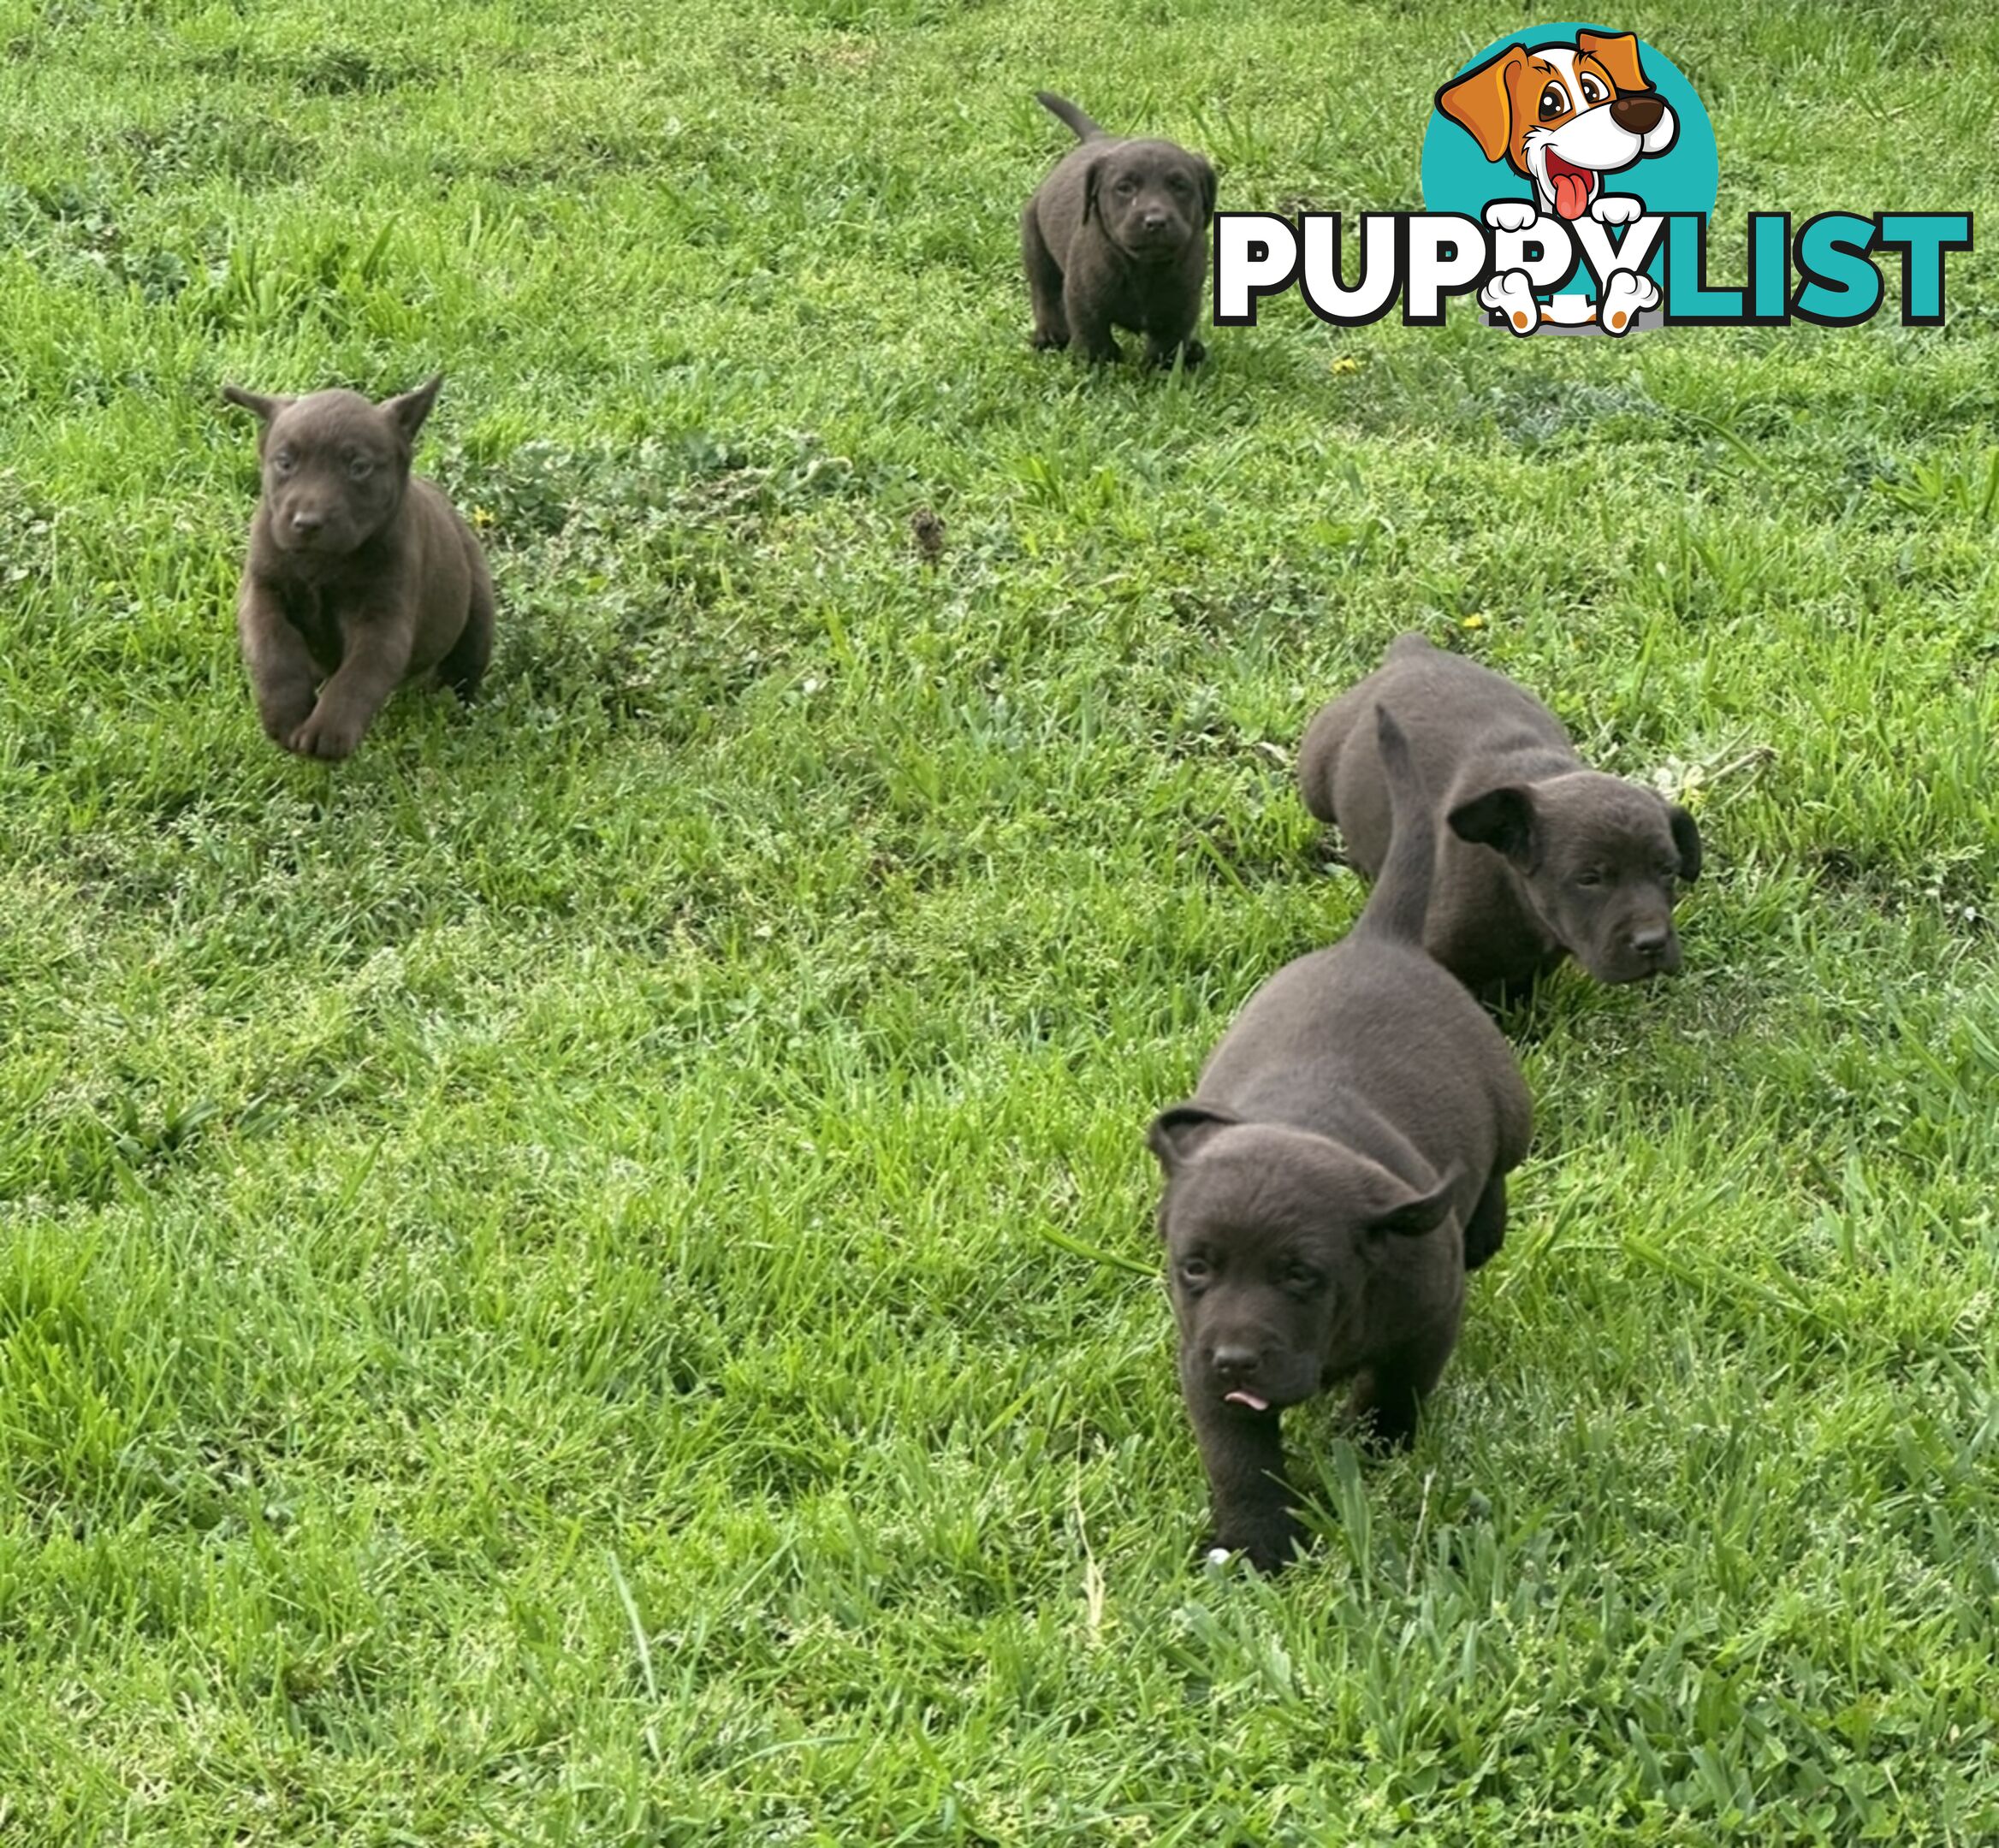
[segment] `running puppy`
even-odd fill
[[[1355,864],[1372,875],[1389,850],[1391,791],[1367,714],[1384,701],[1405,717],[1412,753],[1449,826],[1439,831],[1434,891],[1424,935],[1431,953],[1475,992],[1495,998],[1573,956],[1595,980],[1615,985],[1677,971],[1682,960],[1671,916],[1677,884],[1695,880],[1702,865],[1702,840],[1692,814],[1648,790],[1583,766],[1558,719],[1539,701],[1505,677],[1407,633],[1392,643],[1381,667],[1320,710],[1300,746],[1297,773],[1305,805],[1317,818],[1339,825]]]
[[[418,388],[377,405],[355,392],[332,389],[295,399],[264,396],[225,384],[222,396],[258,416],[262,489],[238,601],[238,635],[264,732],[276,742],[302,756],[338,761],[350,755],[393,690],[431,671],[467,702],[474,696],[490,656],[495,604],[489,571],[472,530],[434,485],[410,474],[412,444],[442,386],[442,374]]]
[[[1148,1135],[1166,1180],[1159,1214],[1178,1333],[1180,1382],[1212,1489],[1214,1542],[1272,1571],[1285,1563],[1302,1531],[1287,1502],[1279,1414],[1342,1377],[1354,1378],[1350,1410],[1385,1444],[1405,1443],[1457,1337],[1468,1273],[1499,1249],[1505,1225],[1505,1175],[1522,1160],[1531,1135],[1532,1103],[1508,1044],[1473,998],[1422,949],[1423,926],[1435,859],[1433,808],[1402,732],[1384,707],[1373,720],[1391,800],[1393,840],[1383,876],[1348,938],[1284,967],[1252,997],[1208,1062],[1192,1100],[1160,1113]]]
[[[1036,98],[1075,132],[1082,144],[1065,156],[1029,199],[1022,217],[1023,251],[1034,317],[1034,347],[1065,348],[1073,338],[1090,361],[1116,361],[1121,354],[1112,329],[1122,327],[1146,336],[1148,364],[1170,367],[1177,352],[1189,367],[1202,359],[1206,349],[1192,335],[1201,305],[1207,258],[1206,228],[1214,208],[1217,180],[1208,161],[1166,140],[1114,139],[1071,102],[1043,91]]]

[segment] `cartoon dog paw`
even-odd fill
[[[1610,279],[1599,306],[1599,321],[1604,330],[1616,336],[1627,332],[1638,312],[1658,305],[1661,294],[1656,281],[1643,275],[1622,270]]]
[[[1645,209],[1643,201],[1635,196],[1604,194],[1589,206],[1589,216],[1604,225],[1611,226],[1630,223],[1641,216]]]
[[[1530,335],[1540,323],[1540,310],[1526,271],[1516,270],[1498,274],[1480,290],[1478,299],[1483,306],[1504,315],[1516,335]]]
[[[1538,209],[1532,202],[1515,200],[1492,200],[1485,206],[1483,216],[1487,227],[1502,231],[1515,232],[1524,230],[1533,223],[1538,215]]]

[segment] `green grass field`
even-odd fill
[[[1413,208],[1428,93],[1519,12],[1268,0],[360,3],[0,2],[0,1844],[1988,1844],[1999,1837],[1999,1391],[1995,1390],[1999,655],[1999,301],[1983,251],[1950,259],[1949,323],[1515,342],[1458,305],[1444,329],[1332,333],[1287,296],[1189,379],[1031,354],[1014,219],[1065,139],[1034,88],[1208,151],[1229,208]],[[1593,760],[1696,804],[1710,869],[1682,908],[1687,975],[1649,993],[1561,978],[1508,1021],[1539,1104],[1506,1251],[1474,1281],[1464,1337],[1413,1454],[1363,1463],[1326,1402],[1289,1419],[1320,1543],[1276,1581],[1190,1564],[1206,1491],[1176,1395],[1142,1134],[1265,974],[1347,927],[1360,893],[1295,797],[1288,760],[1310,712],[1413,625],[1513,673],[1548,696]],[[337,771],[289,760],[258,732],[229,614],[255,482],[252,428],[218,387],[400,388],[448,373],[418,460],[484,528],[503,634],[482,704],[405,694]],[[1722,145],[1715,280],[1739,281],[1747,210],[1993,209],[1999,17],[1983,9],[1662,3],[1622,16],[1693,79]],[[908,530],[925,505],[947,529],[934,567]]]

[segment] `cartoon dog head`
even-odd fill
[[[1436,107],[1473,134],[1488,161],[1504,160],[1532,181],[1540,208],[1569,221],[1581,217],[1602,193],[1602,176],[1671,148],[1679,127],[1674,113],[1652,90],[1641,70],[1636,36],[1580,31],[1574,44],[1510,45],[1437,92]]]

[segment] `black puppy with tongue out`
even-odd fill
[[[1399,726],[1379,708],[1375,720],[1391,793],[1392,835],[1382,874],[1355,929],[1340,943],[1286,964],[1252,997],[1209,1060],[1193,1099],[1158,1116],[1148,1139],[1166,1176],[1159,1215],[1179,1339],[1179,1378],[1212,1490],[1214,1543],[1271,1571],[1284,1566],[1302,1534],[1285,1482],[1280,1414],[1338,1379],[1354,1380],[1350,1410],[1375,1442],[1405,1444],[1457,1338],[1467,1275],[1500,1247],[1506,1214],[1504,1176],[1524,1158],[1531,1132],[1531,1101],[1509,1045],[1479,1004],[1421,946],[1436,842],[1432,808]]]

